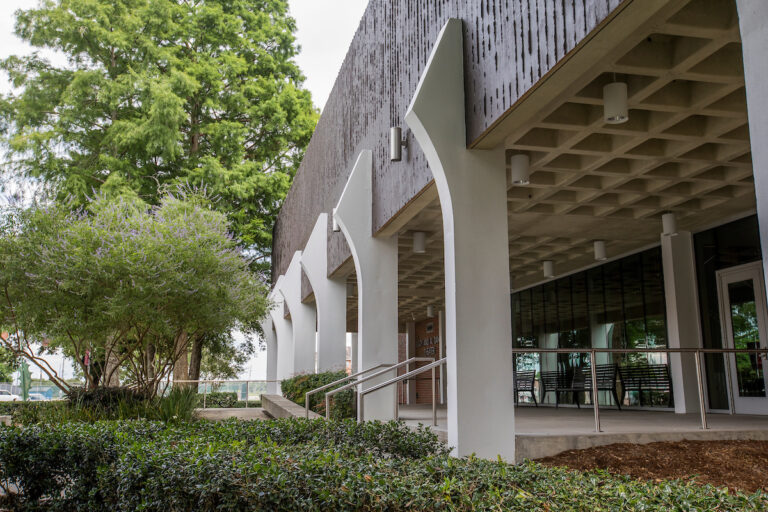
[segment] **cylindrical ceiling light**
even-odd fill
[[[429,318],[433,318],[434,316],[434,306],[432,305],[428,305],[427,308],[427,317]]]
[[[545,260],[544,262],[543,260],[543,273],[545,278],[549,279],[554,278],[554,265],[553,261],[549,260]]]
[[[526,154],[520,153],[512,156],[510,162],[510,184],[515,185],[528,185],[530,182],[530,157]]]
[[[604,86],[603,90],[604,108],[604,121],[608,124],[620,124],[628,121],[628,99],[627,84],[623,82],[613,82]]]
[[[663,231],[661,232],[665,235],[677,235],[677,230],[676,217],[673,212],[667,212],[662,215],[662,225]]]
[[[605,261],[607,258],[606,245],[605,241],[601,240],[594,240],[594,256],[595,260],[600,261]]]
[[[412,252],[418,254],[422,254],[426,252],[426,232],[416,231],[413,234],[413,241]]]
[[[337,221],[336,216],[336,208],[333,208],[332,215],[332,228],[333,232],[338,232],[340,231],[340,227]]]
[[[402,127],[391,127],[390,132],[390,160],[393,162],[400,162],[402,159],[402,148],[407,146],[407,139],[404,139],[402,135]]]

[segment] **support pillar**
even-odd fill
[[[462,22],[451,18],[441,30],[405,118],[427,159],[435,180],[442,208],[444,231],[445,263],[448,442],[458,457],[471,454],[490,459],[500,456],[509,461],[515,461],[515,438],[513,396],[513,361],[511,347],[511,322],[505,150],[475,151],[466,149]]]
[[[358,297],[358,367],[361,371],[383,363],[396,363],[398,356],[397,287],[397,237],[377,238],[372,236],[372,152],[364,149],[359,155],[335,210],[335,217],[350,247],[356,270]],[[394,417],[395,386],[390,386],[365,397],[365,420],[388,420]],[[374,380],[365,383],[363,388],[371,387],[378,381]],[[383,381],[394,376],[393,372],[378,380]]]
[[[285,308],[283,296],[280,290],[284,281],[284,276],[280,276],[277,281],[273,290],[270,296],[273,306],[270,311],[270,315],[276,338],[276,380],[282,380],[288,378],[294,375],[293,338],[293,331],[291,321],[286,319],[284,314]],[[278,386],[276,392],[280,392]]]
[[[280,290],[290,313],[293,332],[293,368],[294,374],[306,374],[315,373],[316,327],[316,312],[313,304],[304,304],[301,299],[302,294],[301,285],[301,250],[296,252],[286,272],[284,281]]]
[[[768,96],[766,96],[766,85],[768,81],[768,61],[765,54],[768,43],[768,3],[764,0],[737,0],[742,46],[745,83],[754,181],[757,203],[757,211],[763,262],[763,269],[765,273],[766,289],[768,289],[768,145],[764,142],[768,141]]]
[[[415,344],[416,340],[415,335],[416,329],[414,321],[406,322],[407,355],[407,359],[415,357]],[[416,404],[416,387],[414,379],[407,382],[407,404]],[[412,365],[409,369],[410,370],[416,369],[416,365]]]
[[[267,379],[266,390],[266,394],[277,394],[277,367],[278,355],[277,336],[271,316],[269,314],[262,323],[263,334],[265,338],[267,362],[266,363],[266,381]]]
[[[359,371],[358,362],[358,337],[357,333],[349,333],[350,339],[350,346],[351,368],[351,374],[357,373]]]
[[[661,241],[667,320],[668,344],[670,348],[699,348],[702,339],[699,313],[693,241],[691,233],[681,231],[673,235],[661,235]],[[670,354],[669,359],[676,413],[692,413],[700,411],[695,358],[693,354],[679,354]]]
[[[321,213],[317,221],[301,256],[301,265],[312,287],[314,293],[317,317],[318,367],[318,372],[344,370],[346,361],[346,284],[344,280],[330,279],[328,275],[327,261],[328,217],[327,213]]]

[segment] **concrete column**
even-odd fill
[[[265,339],[267,360],[266,369],[266,377],[267,383],[266,390],[267,394],[276,394],[278,389],[277,382],[277,367],[278,355],[277,336],[271,316],[268,315],[261,323]]]
[[[335,217],[350,247],[356,270],[358,297],[358,369],[364,370],[383,363],[396,363],[398,355],[397,290],[397,237],[377,238],[372,236],[372,153],[367,149],[360,153],[335,210]],[[394,418],[395,385],[365,396],[365,420],[388,420]],[[364,389],[372,386],[379,381],[373,380],[363,385]],[[379,379],[383,381],[394,376],[393,372]]]
[[[302,294],[301,287],[301,250],[296,252],[287,270],[280,290],[290,313],[293,332],[293,370],[295,374],[315,373],[316,320],[316,312],[313,304],[304,304],[301,299]]]
[[[407,350],[407,358],[415,357],[415,322],[411,321],[412,322],[406,322]],[[411,381],[409,380],[407,384],[407,390],[408,404],[416,404],[416,390],[415,381]],[[412,370],[417,367],[414,365],[408,370]]]
[[[280,290],[284,281],[284,276],[280,276],[277,281],[273,290],[270,296],[273,306],[270,312],[270,316],[275,333],[277,350],[276,379],[281,380],[291,377],[294,373],[293,340],[293,331],[291,321],[286,319],[284,315],[285,308],[283,296]],[[279,386],[276,392],[280,393]]]
[[[445,333],[446,327],[446,317],[445,312],[441,310],[438,314],[439,326],[439,359],[442,359],[446,357],[446,337]],[[447,392],[446,379],[446,367],[444,365],[439,368],[440,386],[440,403],[445,405],[446,401]]]
[[[358,337],[357,333],[349,333],[350,337],[351,353],[351,374],[357,373],[359,371],[358,362]]]
[[[681,231],[674,235],[661,235],[661,242],[667,319],[668,344],[670,348],[699,348],[702,339],[699,313],[693,241],[691,233]],[[675,413],[690,413],[700,411],[695,360],[693,354],[670,354],[669,361],[673,388],[675,408]]]
[[[318,368],[319,372],[341,370],[345,369],[346,353],[346,285],[344,280],[329,279],[327,265],[328,215],[323,212],[318,218],[310,237],[301,256],[301,265],[312,287],[314,293],[317,316],[317,336],[318,346],[317,350]]]
[[[513,359],[511,349],[511,319],[505,154],[503,148],[491,151],[474,151],[466,149],[462,25],[460,20],[450,19],[441,30],[405,118],[427,159],[435,180],[442,208],[444,231],[446,312],[447,392],[448,443],[460,457],[474,453],[483,458],[495,458],[499,455],[508,461],[514,461]]]
[[[765,52],[768,47],[768,3],[764,0],[737,0],[737,5],[742,44],[745,83],[755,190],[763,261],[763,269],[765,273],[766,289],[768,289],[768,143],[768,97],[766,93],[766,84],[768,84],[768,59]]]

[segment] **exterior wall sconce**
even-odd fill
[[[543,261],[543,273],[545,278],[550,279],[554,278],[554,264],[552,260],[547,260]]]
[[[602,240],[594,240],[594,257],[596,261],[605,261],[607,258],[606,243]]]
[[[677,230],[676,217],[673,212],[667,212],[662,215],[662,234],[670,236],[677,235]]]
[[[424,254],[426,251],[426,232],[416,231],[413,234],[413,242],[412,249],[413,253],[418,254]]]
[[[333,208],[332,215],[332,231],[335,232],[340,232],[340,229],[341,230],[336,218],[336,208]]]
[[[429,318],[433,318],[434,316],[434,306],[430,305],[428,305],[427,308],[427,317]]]
[[[512,156],[510,160],[510,174],[509,181],[511,185],[528,185],[530,182],[530,157],[526,154],[520,153]]]
[[[408,140],[402,136],[402,127],[390,127],[390,160],[393,162],[400,162],[402,159],[402,147],[408,147]]]
[[[604,86],[603,90],[604,108],[604,121],[608,124],[621,124],[629,120],[628,111],[628,99],[627,84],[623,82],[613,82]]]

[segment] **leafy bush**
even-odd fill
[[[303,374],[281,381],[281,389],[284,396],[290,400],[302,406],[305,406],[305,393],[346,377],[346,373],[342,371],[336,372],[326,372],[314,374]],[[353,390],[347,390],[334,395],[331,400],[331,417],[335,419],[354,418],[356,409]],[[321,415],[325,416],[325,396],[324,391],[310,395],[310,409]],[[330,391],[341,386],[336,386],[325,391]]]
[[[762,493],[747,495],[687,482],[643,482],[599,472],[578,473],[528,462],[518,466],[469,458],[453,459],[429,430],[413,432],[400,423],[369,423],[358,425],[351,421],[328,422],[297,419],[256,422],[205,422],[170,424],[146,421],[112,422],[0,429],[0,482],[8,489],[13,484],[20,490],[13,510],[163,511],[180,510],[212,511],[227,510],[364,510],[449,510],[453,511],[490,510],[530,511],[539,510],[639,510],[651,511],[768,510],[768,496]]]
[[[237,407],[238,397],[236,392],[210,392],[206,394],[198,393],[197,407],[202,407],[205,405],[206,408],[233,408]]]

